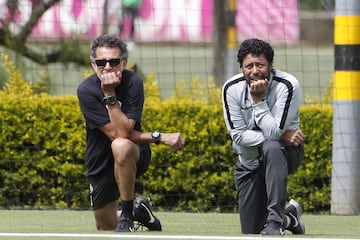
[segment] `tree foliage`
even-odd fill
[[[8,1],[9,18],[5,20],[2,20],[2,28],[0,28],[0,45],[28,58],[37,63],[44,64],[59,62],[65,63],[72,62],[87,66],[89,62],[87,54],[87,49],[82,51],[78,40],[67,40],[66,42],[60,39],[60,41],[56,48],[50,51],[45,53],[40,49],[34,49],[29,42],[29,37],[37,23],[44,13],[53,6],[62,0],[32,0],[32,10],[28,21],[21,28],[19,32],[15,34],[10,31],[10,24],[14,22],[16,9],[18,8],[18,1]]]

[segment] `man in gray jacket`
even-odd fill
[[[234,175],[236,183],[241,229],[244,234],[283,235],[285,229],[290,231],[294,234],[305,234],[304,224],[301,218],[302,211],[301,207],[295,200],[291,199],[286,207],[288,175],[296,170],[304,158],[304,135],[300,129],[299,109],[301,98],[301,92],[298,80],[294,76],[273,68],[273,61],[274,53],[272,48],[267,42],[257,39],[246,39],[240,46],[237,57],[242,73],[232,77],[224,84],[222,95],[224,119],[231,138],[233,147],[238,155],[238,159]]]

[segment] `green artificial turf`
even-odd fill
[[[91,211],[51,210],[0,210],[0,233],[42,233],[97,234],[119,234],[108,231],[97,231],[95,227],[93,216]],[[242,237],[247,236],[241,234],[239,219],[238,214],[200,213],[166,212],[156,212],[155,215],[161,220],[163,232],[149,232],[145,229],[132,234],[158,236],[172,235],[179,236],[207,236]],[[306,235],[293,235],[289,232],[286,232],[286,237],[313,238],[360,238],[360,216],[309,215],[305,214],[303,218],[306,228]],[[27,237],[24,239],[87,239],[84,237],[74,237],[68,236],[64,237],[39,236],[35,237]],[[21,239],[25,237],[0,235],[0,239],[10,239],[14,240]],[[251,237],[257,237],[260,235],[254,235]]]

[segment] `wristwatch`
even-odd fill
[[[151,135],[151,136],[155,141],[154,143],[158,145],[160,143],[160,139],[161,135],[159,131],[157,130],[156,130],[152,132]]]
[[[111,96],[107,96],[103,98],[103,101],[105,105],[115,105],[117,101],[117,100],[115,95],[109,95]]]

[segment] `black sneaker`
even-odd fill
[[[301,219],[302,209],[299,203],[298,203],[293,199],[291,199],[285,209],[285,215],[287,215],[291,220],[289,226],[285,229],[290,231],[294,234],[305,234],[305,226],[303,220]]]
[[[148,197],[140,196],[135,200],[134,209],[134,216],[133,220],[138,222],[140,226],[138,227],[143,226],[147,227],[149,231],[162,231],[161,223],[160,223],[159,219],[155,217],[151,210],[151,203],[149,198]]]
[[[259,233],[262,235],[283,235],[285,234],[283,225],[277,222],[271,221],[266,224],[264,229]]]
[[[133,221],[130,217],[125,216],[121,215],[120,218],[120,219],[114,231],[117,232],[133,232],[135,231]]]

